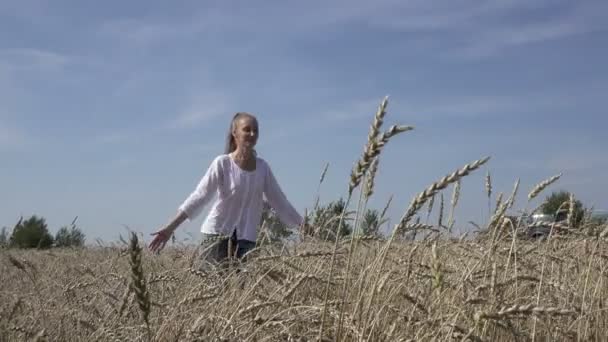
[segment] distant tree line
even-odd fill
[[[334,242],[337,236],[342,238],[353,234],[353,227],[356,212],[345,209],[345,201],[341,198],[322,205],[318,205],[310,212],[305,217],[306,224],[303,228],[302,235]],[[580,228],[585,223],[606,224],[608,215],[601,217],[592,216],[592,210],[585,207],[580,200],[574,199],[572,208],[570,209],[571,193],[562,190],[547,196],[540,207],[540,212],[551,216],[555,222],[562,222],[568,219],[567,223],[572,228]],[[271,207],[265,204],[261,222],[260,239],[274,242],[290,238],[297,232],[290,229],[280,222]],[[388,221],[377,209],[366,209],[360,216],[356,235],[381,238],[382,234],[381,227]],[[340,216],[344,210],[344,221],[339,225]],[[587,216],[589,221],[584,221]]]
[[[343,198],[339,198],[326,204],[317,206],[305,216],[305,225],[301,234],[327,241],[335,241],[336,237],[343,238],[353,233],[353,224],[355,212],[345,209],[345,202]],[[291,238],[297,231],[290,229],[282,223],[273,209],[265,201],[260,224],[260,229],[259,240],[264,241],[277,242],[282,240]],[[355,234],[373,237],[381,237],[380,227],[387,221],[380,216],[380,212],[375,209],[367,209],[360,218],[359,231]],[[344,210],[344,220],[340,226],[340,216]]]
[[[7,227],[3,227],[0,231],[0,247],[21,248],[31,248],[44,249],[54,247],[62,248],[71,247],[83,247],[85,243],[85,234],[76,225],[76,219],[68,226],[61,227],[53,237],[49,231],[45,218],[34,215],[26,219],[20,218],[11,231]]]

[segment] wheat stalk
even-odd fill
[[[345,207],[349,205],[353,190],[360,184],[363,175],[368,171],[371,161],[378,158],[384,146],[396,135],[414,129],[410,126],[404,126],[392,125],[389,129],[378,136],[379,131],[386,113],[387,97],[385,97],[381,103],[376,114],[368,135],[368,140],[364,149],[364,153],[355,166],[351,173],[348,191],[348,195]],[[346,272],[346,278],[343,289],[342,301],[345,302],[346,290],[349,283],[349,275],[354,244],[354,234],[351,234],[351,240],[349,250]],[[323,331],[327,313],[327,305],[324,305],[322,316],[321,326],[319,332],[319,338],[323,336]],[[335,258],[333,256],[326,288],[326,293],[324,302],[327,302],[327,293],[329,290]],[[339,316],[338,329],[336,337],[339,341],[342,328],[344,310],[341,310]],[[342,213],[338,227],[338,231],[341,229],[344,213]],[[358,223],[359,212],[357,212],[354,228],[356,231]],[[334,252],[337,248],[340,240],[336,236],[334,248]],[[362,193],[361,193],[357,210],[360,210]]]
[[[515,200],[519,187],[520,183],[520,179],[517,179],[517,180],[514,185],[514,187],[510,196],[507,201],[507,206],[508,208],[512,208],[514,205]]]
[[[444,196],[442,192],[440,195],[440,204],[438,216],[438,222],[437,224],[438,228],[442,228],[443,224],[444,208]],[[434,195],[433,196],[434,198]]]
[[[318,207],[320,199],[320,189],[323,182],[325,178],[329,165],[327,162],[320,176],[318,186],[317,184],[317,189],[315,202],[314,209],[316,211]]]
[[[434,194],[431,198],[427,207],[427,212],[426,221],[428,224],[429,219],[433,209],[435,199],[435,195]]]
[[[503,198],[503,194],[504,193],[500,192],[497,197],[496,202],[495,208],[494,210],[494,214],[496,214],[499,209],[500,207],[501,209]]]
[[[492,187],[492,183],[491,176],[489,170],[488,170],[486,174],[485,181],[485,188],[488,200],[488,216],[492,215],[491,214],[491,203]]]
[[[367,171],[372,160],[378,157],[382,149],[394,135],[413,129],[414,128],[407,126],[399,126],[393,125],[378,138],[378,135],[383,122],[389,97],[385,97],[379,106],[373,121],[370,127],[370,130],[363,154],[351,172],[347,199],[338,224],[338,232],[340,231],[344,220],[344,216],[351,199],[353,191],[360,183],[363,176]],[[333,274],[333,270],[335,262],[335,253],[331,260],[330,270],[325,290],[324,303],[319,334],[319,339],[323,337],[323,332],[327,314],[327,305],[329,288]],[[351,261],[354,245],[354,234],[351,234],[351,240],[349,248],[347,267],[347,278],[350,269]],[[337,336],[339,338],[342,326],[343,310],[340,313]],[[335,236],[334,253],[336,252],[339,245],[339,236]],[[345,297],[346,287],[348,284],[348,278],[345,282],[343,298]],[[358,210],[361,204],[361,192],[358,207]],[[358,222],[355,222],[355,230]],[[357,214],[356,219],[360,216]]]
[[[391,195],[388,200],[382,211],[380,215],[380,219],[378,220],[382,221],[384,218],[388,209],[389,208],[393,198],[393,195]]]
[[[431,271],[433,278],[433,288],[440,291],[443,286],[443,280],[444,276],[441,270],[441,263],[438,256],[437,248],[437,244],[435,241],[432,245],[431,250],[432,259],[431,266]]]

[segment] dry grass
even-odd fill
[[[553,225],[550,236],[541,242],[521,239],[524,227],[507,216],[506,210],[513,207],[519,179],[509,199],[503,203],[502,193],[481,234],[472,240],[454,239],[447,231],[452,227],[462,179],[482,167],[490,158],[483,158],[466,165],[432,184],[414,198],[387,239],[360,237],[328,242],[310,236],[290,246],[260,245],[245,265],[233,264],[227,271],[203,272],[197,269],[198,250],[192,246],[171,246],[157,256],[144,249],[135,234],[122,245],[74,250],[26,251],[0,249],[0,340],[115,341],[457,341],[512,341],[544,340],[600,341],[608,335],[606,270],[608,226],[593,226],[589,221],[576,231],[566,225]],[[355,217],[359,217],[373,191],[373,180],[380,152],[391,137],[412,127],[395,125],[380,135],[388,101],[384,98],[374,118],[363,154],[353,168],[348,186],[348,203],[364,177],[368,177],[360,195]],[[443,191],[451,184],[455,184],[448,227],[443,226]],[[557,175],[533,188],[528,198],[532,199],[558,179]],[[438,225],[428,225],[436,194],[440,203]],[[403,238],[405,232],[425,232],[423,240],[411,241]],[[489,207],[492,199],[491,179],[487,171],[485,183]],[[428,202],[425,224],[420,223],[418,211]],[[327,164],[320,179],[321,183],[327,170]]]

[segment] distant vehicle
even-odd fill
[[[555,215],[545,214],[534,214],[529,218],[528,223],[528,229],[526,229],[526,236],[530,238],[535,239],[543,238],[549,235],[551,230],[551,224],[557,221]]]
[[[550,223],[556,222],[555,221],[555,217],[554,215],[546,214],[535,214],[531,216],[531,219],[530,224],[537,224],[541,222]]]
[[[561,210],[556,215],[544,214],[535,214],[528,218],[526,222],[528,225],[525,235],[530,238],[537,239],[547,237],[551,231],[551,225],[554,223],[560,223],[564,224],[567,219],[567,210]],[[608,222],[608,211],[602,210],[595,210],[592,214],[590,218],[593,221],[601,222],[605,223]]]
[[[600,223],[604,223],[608,222],[608,211],[604,210],[597,210],[599,211],[594,211],[592,215],[591,214],[591,219],[592,221],[596,221]]]

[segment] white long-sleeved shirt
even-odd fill
[[[256,169],[252,171],[242,170],[228,154],[221,154],[214,159],[195,189],[182,204],[178,209],[186,214],[189,220],[194,219],[214,197],[218,196],[200,230],[204,233],[230,235],[236,230],[237,238],[256,242],[257,230],[261,217],[263,206],[263,196],[265,196],[270,206],[274,208],[280,220],[288,226],[299,226],[304,220],[286,198],[272,172],[271,168],[262,158],[256,157]]]

